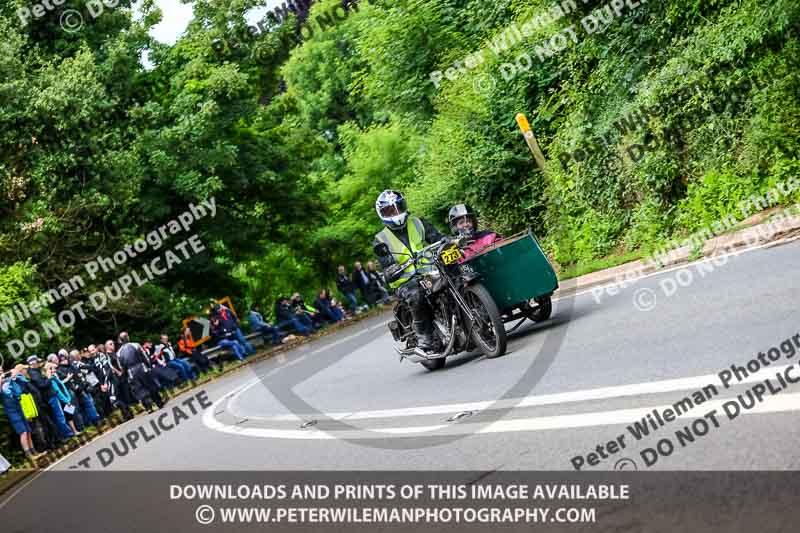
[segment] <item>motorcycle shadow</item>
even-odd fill
[[[508,341],[514,341],[523,340],[527,337],[556,329],[560,327],[566,327],[576,319],[585,314],[588,314],[588,310],[579,311],[573,308],[570,312],[563,314],[557,314],[545,321],[536,323],[527,319],[517,330],[512,333],[507,334]],[[478,350],[468,352],[464,352],[449,356],[446,361],[445,365],[441,370],[445,371],[472,362],[476,362],[482,359],[486,359],[484,354]],[[516,350],[510,344],[508,350],[499,360],[509,356],[513,356]],[[506,330],[510,329],[516,323],[512,322],[506,324]],[[432,372],[425,371],[426,374],[437,374]]]
[[[519,329],[507,335],[508,341],[521,339],[537,333],[548,331],[562,326],[566,327],[566,325],[574,321],[575,315],[574,313],[570,316],[562,316],[556,315],[543,322],[533,322],[529,320],[522,324]]]
[[[557,315],[552,317],[545,321],[537,323],[527,320],[514,332],[507,334],[509,345],[505,354],[500,359],[514,355],[516,348],[520,347],[518,343],[510,344],[513,341],[523,341],[527,337],[548,332],[556,329],[560,327],[567,327],[576,317],[575,312],[568,315]],[[452,361],[448,360],[445,368],[485,358],[482,352],[479,351],[468,354],[462,354],[468,357],[462,362],[457,359]]]

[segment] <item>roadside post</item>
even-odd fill
[[[515,119],[521,130],[528,146],[538,166],[542,172],[545,172],[545,167],[546,161],[542,152],[537,142],[528,120],[526,116],[522,113],[518,113],[515,118]]]

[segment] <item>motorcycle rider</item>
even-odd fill
[[[412,253],[416,253],[427,245],[435,243],[443,238],[442,234],[426,220],[409,215],[405,199],[401,193],[393,190],[385,190],[378,197],[375,204],[376,211],[385,228],[374,237],[373,248],[384,270],[384,275],[390,288],[394,289],[398,297],[407,303],[411,311],[413,322],[412,326],[417,339],[417,347],[424,351],[430,352],[436,349],[432,321],[432,311],[419,286],[418,278],[414,277],[416,267],[412,265],[401,271],[399,265],[409,259]]]
[[[484,248],[494,242],[503,239],[500,235],[490,230],[478,231],[478,220],[477,216],[470,206],[466,204],[456,204],[450,210],[448,214],[448,219],[452,234],[464,238],[469,244],[462,248],[463,257],[461,261],[462,262],[477,254]]]

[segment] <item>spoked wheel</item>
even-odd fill
[[[547,296],[538,301],[538,306],[528,312],[528,318],[535,322],[541,322],[550,318],[552,311],[552,304],[551,297]]]
[[[487,358],[499,357],[505,353],[507,344],[505,327],[496,304],[486,288],[480,284],[475,284],[468,287],[465,296],[466,302],[478,319],[478,323],[472,325],[472,335],[475,342]]]

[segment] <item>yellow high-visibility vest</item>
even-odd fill
[[[409,242],[411,249],[407,248],[403,242],[388,228],[385,228],[376,236],[378,240],[386,245],[395,258],[398,263],[403,263],[411,257],[411,254],[417,252],[426,246],[424,225],[421,220],[416,217],[409,216],[406,226],[408,232]],[[423,273],[431,271],[433,267],[432,265],[416,267],[411,265],[402,271],[401,277],[389,284],[391,288],[395,289],[407,281],[416,273]]]

